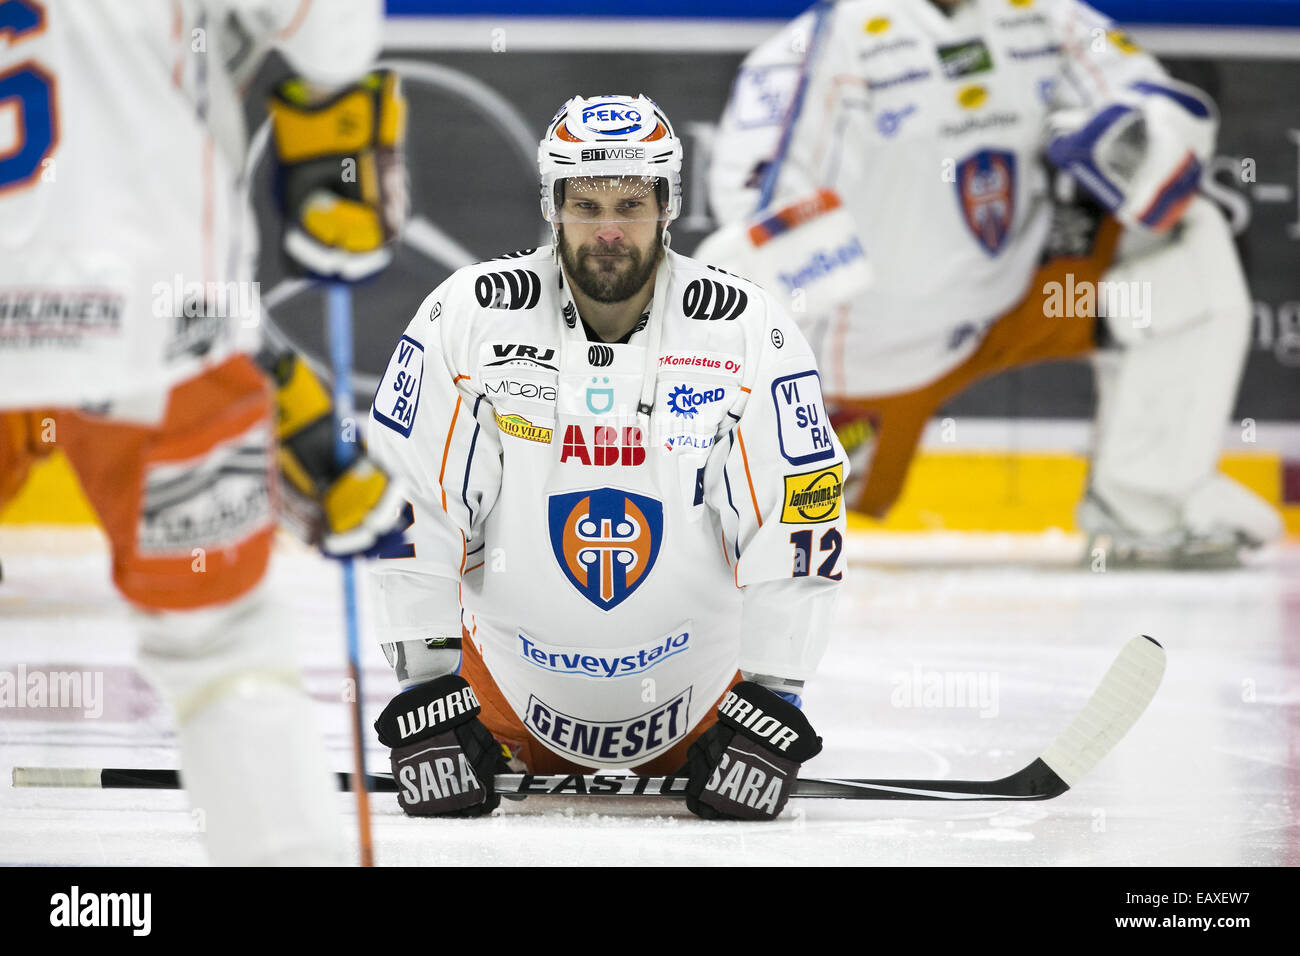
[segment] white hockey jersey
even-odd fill
[[[9,0],[0,4],[0,407],[99,403],[130,393],[162,390],[237,349],[255,345],[259,301],[250,281],[255,251],[251,212],[240,177],[246,149],[242,111],[227,59],[277,45],[295,69],[317,84],[338,84],[362,74],[378,51],[382,12],[378,0],[159,0]]]
[[[1047,116],[1059,109],[1097,106],[1134,81],[1161,82],[1167,75],[1154,59],[1134,46],[1112,22],[1076,0],[967,0],[948,17],[928,0],[846,0],[830,7],[820,28],[811,10],[747,56],[720,124],[709,177],[714,213],[726,224],[754,214],[759,198],[757,167],[773,158],[808,50],[808,81],[776,188],[774,207],[822,186],[836,190],[854,217],[875,277],[872,287],[834,315],[813,317],[804,326],[832,395],[881,395],[917,387],[955,367],[976,349],[990,323],[1026,295],[1050,227],[1049,180],[1043,160]]]
[[[658,268],[652,304],[625,345],[589,342],[550,246],[460,269],[428,296],[402,336],[375,394],[368,433],[370,454],[408,486],[412,511],[406,546],[373,563],[373,602],[382,643],[461,636],[462,620],[485,664],[522,723],[555,752],[585,766],[638,766],[668,749],[700,721],[739,669],[795,680],[811,677],[825,648],[836,589],[844,573],[843,452],[827,422],[817,370],[803,337],[759,287],[667,251]]]

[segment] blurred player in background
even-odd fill
[[[881,518],[897,499],[924,425],[943,403],[980,379],[1026,364],[1096,354],[1099,398],[1096,443],[1078,521],[1093,542],[1107,542],[1116,561],[1233,563],[1241,546],[1257,546],[1280,534],[1280,518],[1261,498],[1215,471],[1219,446],[1237,391],[1248,343],[1252,303],[1224,216],[1197,191],[1203,165],[1212,154],[1218,129],[1215,108],[1200,91],[1174,80],[1107,19],[1076,0],[847,0],[816,5],[747,57],[721,122],[710,182],[713,209],[723,223],[756,225],[747,236],[737,224],[718,232],[698,254],[707,261],[760,263],[748,271],[765,284],[814,288],[863,252],[873,271],[871,283],[827,310],[801,317],[827,378],[837,428],[856,465],[852,507]],[[784,264],[764,268],[762,243],[782,233]],[[823,212],[842,200],[838,233]]]
[[[689,775],[687,807],[705,818],[772,819],[784,808],[800,764],[820,752],[821,741],[800,709],[802,688],[824,652],[843,566],[843,453],[828,424],[811,351],[791,321],[761,288],[669,251],[666,230],[680,212],[682,147],[665,115],[645,96],[574,97],[555,115],[539,148],[543,215],[553,226],[555,244],[459,269],[426,298],[402,336],[375,395],[370,432],[373,454],[412,491],[408,541],[373,564],[377,629],[403,688],[375,724],[392,758],[402,809],[413,815],[481,815],[498,806],[491,777],[508,770],[500,747],[532,773],[574,773],[597,766]]]
[[[362,456],[346,470],[333,465],[333,411],[326,390],[299,358],[258,350],[253,221],[242,172],[247,145],[235,73],[275,46],[299,75],[280,84],[271,104],[287,254],[306,271],[354,280],[382,268],[404,211],[403,104],[395,76],[365,72],[379,49],[380,3],[354,0],[65,2],[0,1],[0,408],[10,409],[0,430],[0,494],[13,495],[35,456],[63,448],[110,541],[114,584],[134,607],[142,666],[174,708],[184,783],[205,817],[210,858],[220,864],[315,864],[341,861],[342,834],[310,701],[302,689],[291,638],[294,622],[262,592],[278,503],[288,494],[329,553],[363,552],[395,524],[398,500],[385,475]]]

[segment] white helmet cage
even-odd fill
[[[666,116],[652,100],[644,96],[611,95],[588,98],[574,96],[557,112],[538,148],[538,159],[541,182],[541,208],[544,219],[554,224],[560,221],[560,209],[564,206],[563,183],[569,179],[603,179],[613,177],[636,177],[653,186],[659,208],[658,218],[670,222],[680,214],[682,193],[681,186],[682,146]],[[640,184],[631,181],[618,194],[635,195]]]

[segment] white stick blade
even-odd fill
[[[1097,764],[1129,730],[1148,705],[1163,677],[1166,661],[1163,648],[1150,637],[1139,636],[1132,639],[1122,650],[1081,713],[1042,754],[1041,759],[1071,787]]]

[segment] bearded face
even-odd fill
[[[566,180],[564,200],[557,225],[560,256],[568,277],[585,295],[598,302],[617,303],[631,298],[649,281],[662,255],[664,222],[660,217],[660,207],[653,181],[636,176]]]

